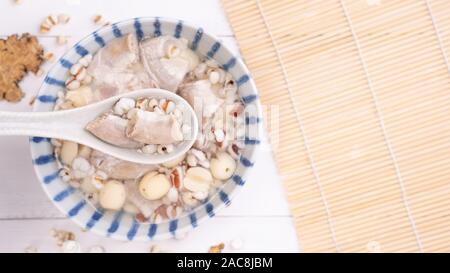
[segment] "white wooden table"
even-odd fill
[[[134,242],[121,242],[84,232],[55,208],[43,192],[32,168],[28,137],[1,137],[0,142],[0,252],[23,252],[26,247],[31,246],[37,247],[39,252],[59,252],[54,239],[48,234],[51,228],[63,229],[75,232],[84,250],[94,245],[101,245],[109,252],[148,252],[151,245],[158,244],[162,250],[169,252],[206,252],[211,245],[222,242],[227,243],[237,237],[245,243],[240,251],[248,252],[294,252],[299,251],[297,239],[282,187],[276,171],[270,148],[264,140],[256,155],[256,165],[250,172],[247,183],[242,191],[228,208],[220,211],[216,217],[203,223],[183,240],[172,240],[146,243]],[[226,45],[238,52],[234,38],[219,0],[166,0],[162,1],[152,0],[41,0],[37,1],[25,0],[19,5],[14,4],[14,0],[0,2],[0,35],[2,39],[10,34],[28,32],[37,35],[47,51],[53,52],[57,56],[63,54],[72,44],[92,31],[96,28],[92,21],[93,14],[101,14],[108,20],[112,22],[139,16],[157,16],[178,18],[199,26],[221,38]],[[29,103],[44,78],[29,74],[21,83],[22,89],[28,94],[19,104],[0,102],[0,110],[17,111],[31,111]],[[50,13],[66,13],[72,15],[69,25],[55,27],[48,35],[39,35],[39,23]],[[68,36],[69,44],[61,46],[55,43],[58,35]],[[53,64],[44,64],[45,71]]]

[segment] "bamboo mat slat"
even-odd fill
[[[245,61],[251,71],[259,91],[265,114],[265,123],[296,226],[300,245],[306,252],[450,252],[450,0],[334,0],[324,1],[290,0],[222,0]]]

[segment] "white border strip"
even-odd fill
[[[386,128],[382,114],[379,106],[379,102],[369,75],[367,65],[363,57],[362,50],[357,36],[353,26],[348,12],[343,0],[340,0],[341,5],[346,18],[353,37],[355,43],[357,48],[360,59],[368,84],[373,100],[379,120],[380,126],[382,130],[385,142],[389,151],[392,160],[394,165],[400,188],[404,205],[416,239],[420,252],[423,252],[423,248],[421,240],[417,230],[415,222],[408,204],[406,191],[404,185],[404,181],[402,176],[400,170],[398,163],[388,136]]]

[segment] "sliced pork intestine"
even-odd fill
[[[133,34],[129,34],[121,38],[115,39],[107,44],[105,47],[101,49],[95,54],[93,59],[91,63],[88,68],[88,72],[92,75],[92,74],[98,66],[106,66],[113,67],[118,70],[124,70],[128,69],[131,64],[139,62],[139,51],[138,42],[136,38]]]
[[[105,47],[99,50],[95,55],[92,62],[88,68],[88,72],[94,79],[92,86],[94,92],[94,96],[96,101],[102,100],[112,96],[138,89],[154,87],[156,86],[144,68],[140,60],[138,43],[136,37],[129,33],[127,36],[113,40]]]
[[[146,39],[140,43],[140,54],[144,67],[152,79],[157,85],[160,88],[175,92],[183,80],[187,73],[193,69],[198,64],[198,60],[187,46],[187,45],[180,40],[170,36],[163,36],[159,37]],[[169,56],[171,48],[175,48],[180,52],[175,56]]]
[[[202,116],[201,118],[208,118],[212,117],[215,112],[224,104],[224,100],[220,98],[216,95],[214,90],[211,84],[208,80],[200,80],[193,82],[184,84],[180,89],[180,95],[189,102],[189,104],[193,107],[197,114],[201,109]]]
[[[153,171],[158,169],[158,165],[151,165],[135,163],[121,160],[98,151],[94,150],[90,157],[90,163],[99,170],[103,172],[110,178],[119,180],[136,179],[142,176],[149,171]]]
[[[99,101],[124,93],[140,89],[156,87],[156,83],[150,78],[140,63],[133,64],[128,70],[119,71],[111,67],[103,66],[98,66],[93,76],[97,78],[92,85],[95,100]]]
[[[115,115],[109,113],[105,113],[95,119],[87,124],[86,130],[102,140],[116,146],[126,148],[139,148],[143,146],[143,144],[130,139],[126,136],[126,129],[128,124],[128,120]]]
[[[128,126],[126,130],[126,136],[135,141],[148,144],[170,144],[184,140],[180,125],[174,116],[156,113],[142,110],[138,110],[128,123]]]
[[[157,209],[160,205],[161,207],[162,202],[158,200],[151,201],[147,199],[144,198],[140,193],[138,187],[138,181],[134,180],[128,180],[126,181],[125,182],[125,186],[127,194],[127,200],[134,204],[146,218],[150,217],[156,208]]]

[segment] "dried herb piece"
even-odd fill
[[[23,94],[18,85],[19,81],[25,76],[28,71],[35,73],[37,73],[43,61],[43,49],[35,36],[25,33],[20,37],[16,34],[10,36],[6,39],[0,39],[0,100],[4,99],[10,102],[19,102],[23,96]]]

